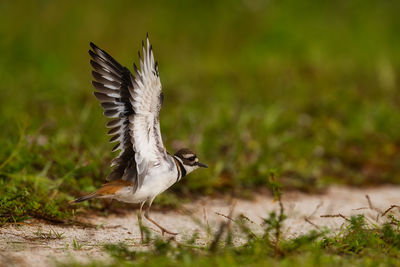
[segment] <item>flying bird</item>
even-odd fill
[[[186,148],[181,149],[173,155],[168,153],[163,143],[160,129],[159,114],[164,98],[159,75],[158,64],[154,59],[153,50],[147,34],[146,45],[142,40],[142,56],[139,51],[139,63],[140,69],[134,64],[134,75],[125,67],[119,64],[114,58],[91,42],[89,52],[91,59],[90,63],[93,68],[92,74],[94,79],[91,83],[95,89],[94,95],[99,100],[104,112],[104,116],[113,119],[107,122],[106,127],[110,129],[107,134],[111,136],[110,142],[116,143],[112,151],[119,151],[118,155],[111,163],[112,170],[106,179],[108,181],[96,191],[87,195],[78,198],[70,203],[76,203],[95,198],[110,198],[129,203],[140,203],[138,217],[142,240],[143,240],[142,222],[142,208],[148,202],[144,217],[159,228],[162,233],[177,234],[166,229],[150,217],[150,208],[155,197],[173,185],[186,175],[198,168],[208,166],[198,161],[197,154]]]

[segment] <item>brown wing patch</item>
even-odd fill
[[[97,190],[95,194],[98,196],[102,196],[115,194],[116,192],[125,187],[129,186],[133,186],[133,183],[131,182],[126,181],[122,180],[115,180],[113,181],[105,184],[98,190]]]
[[[119,179],[120,180],[115,180],[111,182],[105,184],[99,189],[95,192],[89,194],[76,199],[72,201],[70,201],[70,204],[72,204],[80,202],[91,199],[114,194],[123,188],[129,186],[133,186],[133,183]]]

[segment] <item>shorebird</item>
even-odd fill
[[[76,203],[95,198],[110,198],[129,203],[140,203],[138,218],[142,241],[143,241],[142,220],[142,209],[147,201],[148,205],[143,216],[161,230],[162,235],[166,233],[174,235],[178,234],[166,229],[150,217],[150,208],[155,197],[173,185],[186,175],[198,168],[207,166],[199,161],[195,153],[186,148],[181,149],[173,155],[167,152],[162,140],[160,129],[159,114],[164,98],[159,77],[158,64],[154,59],[153,50],[147,34],[146,46],[142,40],[142,58],[139,51],[140,71],[134,63],[134,75],[125,67],[119,64],[114,58],[91,42],[89,52],[91,59],[90,63],[93,68],[92,74],[94,79],[91,83],[95,89],[94,95],[100,102],[104,110],[104,116],[111,119],[105,126],[111,129],[107,132],[111,137],[110,142],[117,142],[112,151],[120,150],[119,155],[110,163],[113,169],[106,179],[107,183],[94,192],[76,199],[70,203]]]

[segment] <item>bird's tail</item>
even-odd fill
[[[98,192],[94,192],[92,193],[91,193],[87,195],[83,196],[69,202],[71,204],[73,204],[85,201],[91,199],[92,199],[100,196],[96,193]]]
[[[78,203],[87,200],[95,198],[111,198],[120,190],[128,186],[133,186],[133,183],[120,179],[105,184],[99,189],[96,191],[87,195],[80,197],[72,201],[70,201],[70,204]]]

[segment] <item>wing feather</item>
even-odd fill
[[[153,50],[147,36],[146,45],[142,42],[142,58],[139,51],[139,61],[140,71],[134,63],[134,77],[127,68],[122,66],[106,52],[91,43],[90,55],[92,59],[90,63],[94,70],[92,74],[94,79],[92,83],[95,90],[94,95],[100,102],[106,117],[114,119],[107,122],[106,127],[111,129],[107,132],[111,137],[110,142],[117,142],[112,151],[121,150],[118,156],[112,160],[111,166],[115,167],[106,180],[110,181],[121,179],[134,182],[135,190],[141,186],[149,168],[160,166],[162,160],[168,160],[167,153],[162,141],[159,120],[159,114],[163,100],[161,84],[159,77],[158,65],[154,58]]]
[[[143,178],[150,168],[160,166],[162,160],[168,160],[166,149],[163,144],[160,131],[159,114],[162,103],[162,89],[158,69],[158,65],[155,61],[152,47],[147,36],[146,41],[146,45],[142,41],[142,58],[139,51],[139,61],[140,71],[134,63],[135,80],[131,83],[134,87],[130,88],[131,98],[130,100],[134,111],[134,115],[129,116],[131,138],[135,153],[135,158],[137,165],[139,187]]]
[[[132,85],[132,76],[129,70],[121,65],[106,52],[102,50],[92,43],[90,45],[92,49],[89,53],[92,59],[90,62],[93,68],[92,75],[95,80],[91,83],[95,89],[94,95],[99,100],[104,111],[104,116],[114,119],[107,122],[106,127],[111,128],[108,133],[111,137],[110,142],[117,142],[112,151],[120,150],[119,155],[111,162],[114,168],[107,178],[110,181],[121,179],[136,184],[137,176],[135,157],[135,153],[133,147],[129,130],[129,117],[135,113],[129,100],[130,96],[129,89]]]

